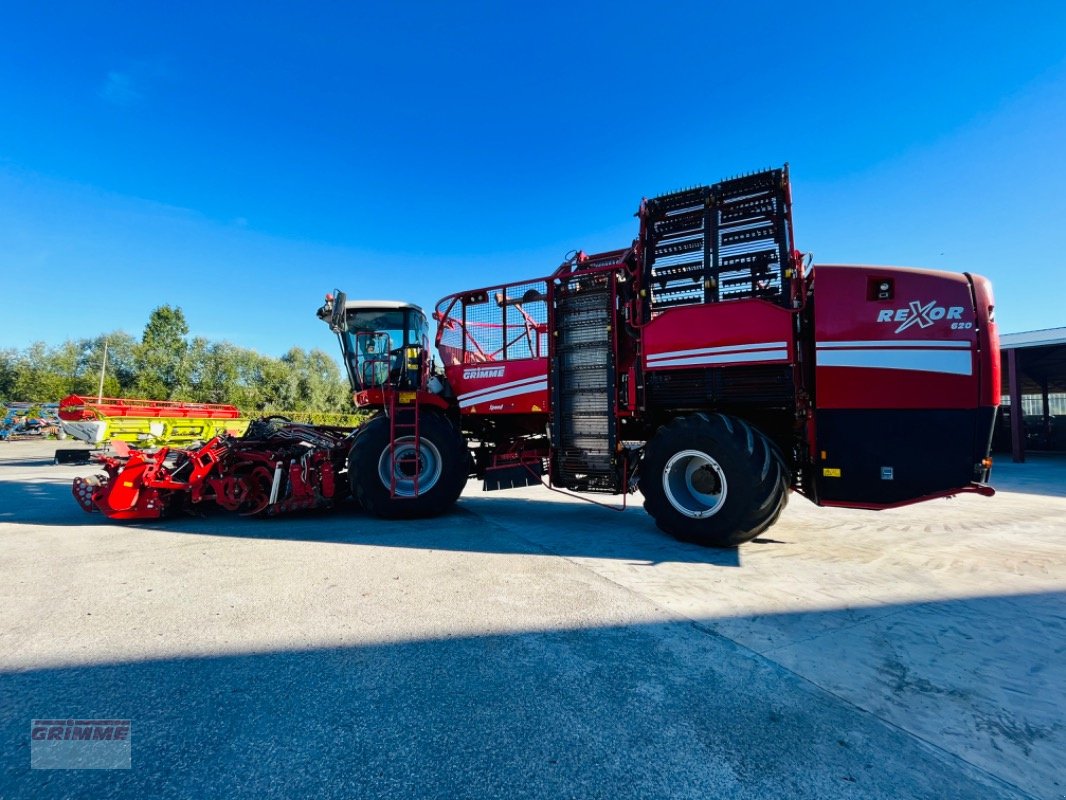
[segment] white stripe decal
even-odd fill
[[[914,349],[910,350],[896,349],[832,349],[828,350],[822,349],[817,353],[817,367],[843,367],[931,372],[970,376],[972,372],[972,353],[955,350]]]
[[[661,359],[653,362],[649,361],[647,365],[649,369],[676,366],[753,363],[767,361],[788,359],[788,351],[784,349],[774,350],[753,351],[741,353],[696,356],[684,358]]]
[[[646,355],[648,362],[666,359],[706,354],[785,348],[788,344],[783,341],[748,344],[720,346],[662,352],[660,353],[650,353]]]
[[[547,390],[547,379],[541,378],[539,383],[530,384],[475,397],[467,397],[460,399],[459,404],[460,408],[464,408],[475,405],[514,396]]]
[[[485,394],[493,393],[502,390],[540,381],[545,381],[546,377],[542,375],[515,381],[497,384],[460,395],[458,399],[463,399],[475,397]]]
[[[818,349],[837,348],[949,348],[970,349],[972,345],[971,341],[949,340],[860,340],[856,341],[820,341],[816,344]]]

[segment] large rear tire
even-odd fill
[[[774,524],[787,503],[789,474],[779,450],[767,437],[742,419],[721,414],[698,413],[676,419],[660,429],[646,446],[640,469],[640,488],[645,498],[644,507],[654,518],[659,528],[679,539],[707,546],[734,547],[751,540]]]
[[[390,518],[408,518],[433,516],[443,513],[455,503],[467,482],[469,458],[461,435],[447,419],[433,412],[422,414],[419,424],[419,446],[416,454],[415,437],[411,435],[398,437],[394,457],[390,450],[390,427],[388,418],[383,415],[370,420],[360,431],[349,454],[348,471],[352,494],[367,511],[378,516]],[[392,497],[394,477],[396,497]],[[417,494],[415,483],[416,472],[418,477]]]

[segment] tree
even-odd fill
[[[293,348],[278,359],[225,342],[212,342],[200,336],[187,340],[189,329],[181,309],[165,305],[153,310],[139,342],[124,331],[114,331],[91,338],[67,341],[53,348],[40,341],[22,350],[0,350],[0,400],[54,402],[71,393],[96,396],[106,340],[107,362],[103,392],[105,396],[184,400],[234,404],[246,414],[303,412],[350,413],[349,389],[332,358],[322,350]]]
[[[296,392],[290,408],[311,411],[342,413],[349,410],[348,392],[347,385],[340,377],[339,371],[334,360],[321,350],[316,349],[306,352],[299,348],[293,348],[279,359],[287,366],[287,370],[296,382]]]
[[[70,393],[79,393],[91,390],[83,379],[79,363],[80,349],[78,343],[71,340],[67,340],[57,347],[48,349],[46,359],[47,369],[52,373],[60,387],[58,397],[49,397],[50,400],[57,400]]]
[[[240,350],[228,342],[218,342],[210,345],[207,350],[205,362],[202,367],[200,396],[204,402],[231,403],[243,408],[246,400],[242,395]],[[242,402],[237,402],[239,396]]]
[[[63,396],[66,382],[55,367],[48,348],[44,342],[34,342],[21,353],[16,361],[13,388],[13,396],[19,400],[41,402],[55,401]]]
[[[0,402],[15,399],[14,393],[16,374],[16,369],[19,355],[17,350],[11,349],[0,350]]]
[[[99,386],[99,377],[104,354],[105,339],[107,354],[104,387],[103,392],[105,396],[125,396],[134,393],[137,375],[137,353],[138,343],[132,336],[122,331],[113,331],[93,338],[80,340],[80,371],[85,376],[89,393],[96,394]]]
[[[189,329],[182,308],[163,305],[153,310],[145,327],[140,345],[137,349],[137,375],[135,389],[141,396],[154,399],[172,399],[186,383],[188,367],[187,358],[188,345],[184,337],[188,335]]]
[[[259,356],[258,371],[261,376],[262,395],[260,409],[272,413],[282,413],[294,409],[301,401],[299,379],[294,369],[281,359]]]

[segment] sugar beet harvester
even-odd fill
[[[731,547],[751,539],[777,521],[791,489],[820,505],[880,509],[971,491],[989,495],[989,446],[1001,380],[991,284],[981,276],[915,269],[820,265],[808,271],[793,243],[787,166],[647,200],[639,206],[640,233],[629,248],[593,255],[578,253],[548,277],[452,294],[439,302],[433,314],[438,364],[431,354],[429,322],[417,305],[330,297],[318,313],[338,336],[356,405],[375,414],[349,435],[293,424],[257,429],[241,440],[222,439],[216,472],[201,466],[200,490],[151,487],[153,507],[222,498],[221,504],[252,514],[324,506],[350,492],[369,512],[388,517],[427,516],[448,510],[472,475],[493,490],[538,484],[583,493],[625,494],[640,487],[645,507],[665,532],[700,544]],[[106,509],[108,489],[127,466],[113,459],[107,475],[80,489],[83,506]],[[198,457],[192,450],[153,456],[163,477]],[[146,506],[140,494],[128,509]]]

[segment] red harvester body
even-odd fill
[[[640,232],[630,247],[596,255],[579,253],[545,278],[461,292],[439,301],[434,313],[439,366],[434,362],[424,313],[408,303],[329,298],[319,314],[338,335],[356,405],[377,413],[352,434],[327,448],[340,495],[350,491],[368,511],[385,516],[429,515],[452,506],[470,475],[483,479],[487,490],[547,483],[562,490],[625,495],[639,487],[658,526],[679,538],[717,546],[737,546],[774,524],[793,490],[822,505],[885,508],[968,491],[988,494],[989,446],[999,387],[999,356],[990,283],[980,276],[919,269],[821,265],[808,270],[793,242],[787,166],[647,200],[640,205]],[[289,492],[290,480],[282,474],[280,497]]]

